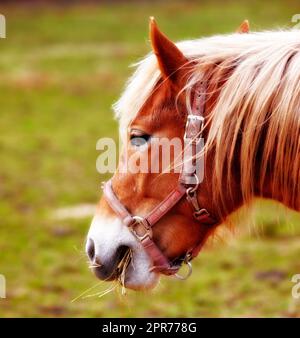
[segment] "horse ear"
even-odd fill
[[[186,72],[185,66],[188,64],[188,60],[173,42],[168,39],[159,29],[153,17],[150,17],[150,38],[152,46],[153,51],[157,58],[158,64],[164,79],[170,79],[173,83],[177,84]]]
[[[241,33],[241,34],[245,33],[249,33],[250,29],[249,21],[248,20],[244,20],[240,25],[236,31],[237,33]]]

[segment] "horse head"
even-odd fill
[[[236,32],[223,40],[219,37],[175,44],[160,31],[155,21],[150,19],[150,37],[153,53],[141,62],[121,98],[115,106],[120,122],[120,131],[123,142],[123,150],[120,156],[118,168],[110,181],[106,185],[88,234],[86,250],[97,278],[105,280],[122,279],[122,285],[134,289],[145,289],[155,287],[161,274],[176,275],[182,263],[187,263],[197,255],[207,239],[230,214],[254,196],[272,197],[295,209],[299,209],[299,188],[300,166],[291,159],[299,155],[299,121],[290,115],[284,120],[272,112],[287,103],[280,96],[287,89],[279,85],[287,66],[296,67],[291,58],[295,56],[296,34],[286,33],[291,45],[283,44],[285,37],[281,37],[283,47],[279,51],[269,41],[274,41],[267,35],[241,34],[249,32],[249,22],[244,22]],[[274,130],[279,123],[286,131],[289,125],[293,136],[294,146],[288,154],[283,154],[288,139]],[[158,144],[161,140],[178,141],[181,151],[176,153],[173,142],[167,156]],[[145,163],[148,170],[128,170],[128,162],[135,165]],[[190,165],[202,163],[200,178],[194,169],[189,173]],[[289,89],[299,97],[299,87],[294,83]],[[187,148],[192,151],[189,159],[180,156]],[[202,138],[205,142],[204,147],[197,151],[196,146]],[[269,49],[276,60],[270,60],[265,51]],[[149,166],[156,159],[156,170]],[[167,157],[173,157],[166,165],[164,161]],[[286,175],[290,168],[292,175]],[[192,177],[197,181],[187,181]],[[284,164],[290,167],[283,170]],[[291,104],[299,104],[295,100]]]

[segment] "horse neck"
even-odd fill
[[[300,124],[293,126],[289,131],[284,122],[279,120],[279,127],[277,135],[275,137],[278,141],[277,147],[273,148],[271,152],[266,151],[268,148],[268,128],[270,128],[268,121],[262,131],[262,135],[260,144],[257,153],[257,159],[254,170],[255,174],[254,179],[255,195],[261,197],[273,199],[296,211],[300,211]],[[262,165],[266,169],[262,173]]]

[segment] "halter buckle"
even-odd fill
[[[185,127],[184,139],[187,139],[192,138],[192,142],[197,142],[196,140],[200,138],[201,137],[204,125],[204,117],[202,116],[197,115],[193,114],[188,114],[187,117],[187,119]],[[197,128],[197,133],[196,131],[195,135],[188,135],[187,132],[189,131],[189,127],[190,123],[194,123],[196,128]],[[195,140],[194,139],[195,137]]]
[[[142,241],[146,239],[147,237],[152,238],[152,231],[151,227],[147,225],[147,221],[142,217],[138,216],[133,216],[132,219],[132,223],[128,225],[128,227],[133,234],[138,240]],[[143,229],[144,233],[140,234],[139,231],[139,230]]]

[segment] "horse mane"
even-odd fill
[[[300,32],[296,29],[275,31],[254,32],[247,34],[238,34],[222,35],[194,40],[179,42],[177,46],[189,60],[196,63],[185,87],[187,106],[190,110],[192,88],[205,77],[210,79],[210,83],[215,84],[215,89],[207,94],[212,95],[218,90],[217,100],[209,113],[208,122],[210,126],[206,141],[206,150],[214,148],[213,183],[215,197],[218,201],[226,199],[224,195],[230,193],[231,182],[230,173],[233,163],[233,158],[238,148],[240,161],[239,174],[244,202],[248,201],[257,192],[253,182],[260,182],[260,190],[266,177],[272,173],[272,182],[276,182],[276,186],[269,187],[273,196],[279,193],[275,189],[280,189],[284,203],[300,209],[300,110]],[[115,113],[120,122],[121,133],[127,130],[130,121],[134,118],[153,91],[160,78],[160,72],[154,55],[151,54],[137,64],[137,69],[130,79],[122,96],[114,106]],[[229,189],[224,191],[224,176]],[[274,168],[269,168],[272,162]]]

